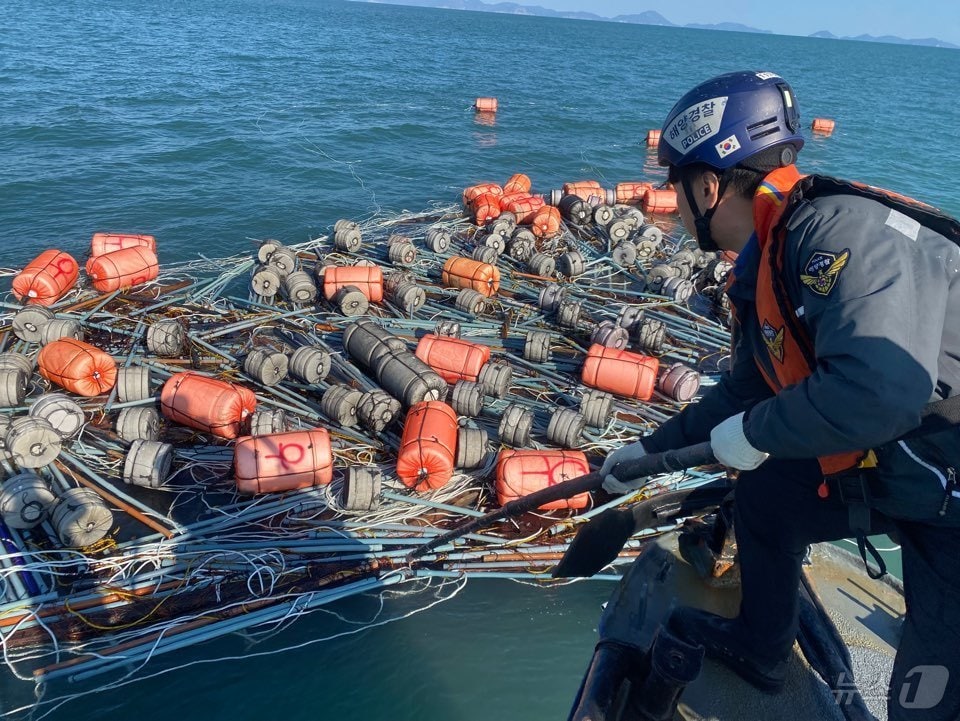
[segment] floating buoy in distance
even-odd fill
[[[477,97],[474,104],[474,108],[477,112],[496,113],[498,109],[498,101],[496,97]]]
[[[824,118],[814,118],[812,124],[812,129],[813,133],[827,136],[831,135],[835,127],[835,120]]]

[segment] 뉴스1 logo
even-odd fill
[[[812,292],[821,296],[826,296],[830,294],[836,285],[841,273],[847,264],[851,256],[850,250],[846,249],[839,254],[823,251],[817,251],[810,258],[800,276],[801,282]]]

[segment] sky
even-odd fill
[[[586,10],[605,17],[655,10],[675,24],[735,22],[781,34],[806,35],[822,30],[827,30],[838,36],[867,34],[874,35],[896,35],[906,38],[934,37],[960,46],[960,3],[955,0],[871,0],[805,0],[801,2],[770,0],[685,0],[678,2],[657,0],[514,0],[523,4],[540,5],[554,10],[571,11]]]

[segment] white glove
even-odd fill
[[[718,462],[727,467],[742,470],[754,470],[768,458],[769,454],[754,448],[745,437],[743,426],[744,414],[742,412],[725,420],[712,429],[710,439],[712,450]]]
[[[602,488],[610,494],[623,494],[637,490],[645,484],[646,476],[628,481],[620,481],[610,473],[616,464],[639,459],[647,455],[646,451],[640,441],[636,442],[622,446],[608,454],[599,472],[604,477]]]

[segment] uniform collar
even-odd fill
[[[790,191],[802,177],[795,165],[789,165],[775,170],[766,175],[756,191],[753,201],[753,210],[755,234],[762,249],[765,245],[771,230],[775,226],[784,210]]]

